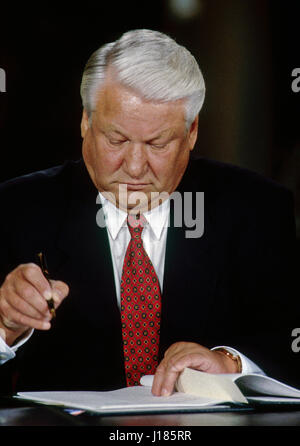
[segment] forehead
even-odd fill
[[[140,96],[132,89],[130,89],[116,82],[107,82],[100,90],[97,95],[95,113],[97,122],[112,127],[117,126],[125,127],[132,130],[136,129],[147,130],[148,133],[155,132],[171,128],[185,129],[185,104],[184,100],[180,100],[169,102],[150,101]]]

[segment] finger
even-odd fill
[[[18,294],[12,289],[8,294],[6,298],[7,302],[12,307],[17,311],[25,315],[36,319],[43,320],[50,320],[49,315],[47,311],[47,307],[45,299],[40,296],[35,289],[28,284],[23,291],[22,295]],[[40,299],[44,301],[40,304]],[[28,297],[31,296],[31,298]]]
[[[157,369],[154,378],[151,391],[153,395],[158,396],[167,396],[171,394],[173,390],[174,386],[172,383],[173,381],[175,385],[175,383],[177,378],[177,372],[170,372],[172,371],[167,372],[167,368],[164,364],[160,364]],[[169,374],[169,384],[167,381],[167,388],[165,384],[167,373]],[[174,375],[173,377],[170,375]]]
[[[21,313],[15,309],[6,301],[2,305],[2,320],[5,321],[5,325],[9,328],[11,327],[12,329],[21,328],[27,329],[28,328],[32,328],[40,330],[47,330],[51,328],[51,325],[49,321],[35,319]]]
[[[13,288],[8,287],[7,290],[8,290],[6,299],[11,303],[11,305],[18,309],[16,295],[26,303],[35,309],[35,311],[39,312],[40,316],[45,317],[48,311],[48,307],[45,299],[37,290],[32,284],[24,279],[20,280],[16,280],[13,285]],[[38,315],[31,315],[34,317],[38,317]]]
[[[156,372],[154,376],[152,387],[152,394],[158,396],[162,396],[165,394],[169,394],[168,390],[163,388],[163,383],[165,379],[165,376],[168,370],[168,363],[171,358],[175,355],[183,351],[184,351],[184,347],[185,343],[179,342],[171,345],[166,351],[162,360],[157,368]]]
[[[43,274],[40,267],[33,263],[28,264],[19,266],[19,270],[24,279],[30,283],[46,300],[50,299],[52,297],[52,293],[51,286],[48,281]]]
[[[159,396],[169,396],[174,390],[175,384],[180,372],[186,367],[187,360],[185,360],[186,356],[182,352],[178,352],[178,353],[170,357],[165,358],[157,368],[153,383],[152,389],[152,393]]]
[[[153,387],[152,392],[156,395],[169,396],[174,390],[175,384],[177,379],[179,375],[184,369],[188,367],[193,368],[198,370],[207,371],[210,365],[209,361],[206,356],[200,353],[187,353],[180,352],[174,355],[169,359],[164,359],[162,364],[157,369],[157,379],[154,378]]]

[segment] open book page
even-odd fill
[[[200,396],[207,398],[221,399],[222,400],[248,404],[247,400],[233,380],[229,379],[224,375],[210,374],[187,368],[180,374],[176,384],[177,391],[193,395]]]
[[[178,392],[182,392],[193,395],[200,396],[207,398],[222,399],[226,401],[230,401],[239,403],[248,404],[247,400],[235,383],[235,379],[241,376],[240,374],[211,374],[198,371],[187,367],[179,376],[176,382],[176,389]],[[152,387],[154,375],[146,375],[141,378],[141,385]]]
[[[177,392],[167,397],[157,397],[152,395],[150,386],[137,386],[135,387],[130,387],[117,390],[104,392],[76,391],[26,392],[17,394],[16,398],[28,400],[35,402],[47,404],[58,405],[70,408],[76,408],[101,413],[116,413],[125,412],[123,413],[142,411],[174,411],[191,409],[194,410],[205,407],[209,407],[224,403],[225,402],[210,398],[198,397]]]
[[[265,375],[255,374],[242,375],[231,375],[236,383],[242,390],[245,395],[247,395],[247,392],[254,392],[258,394],[271,396],[276,397],[281,397],[300,398],[300,390],[294,388]]]
[[[259,400],[267,402],[279,402],[284,403],[300,401],[300,391],[265,375],[257,374],[210,374],[187,368],[180,374],[176,384],[177,390],[191,394],[200,396],[224,399],[232,399],[233,401],[242,402],[246,397],[249,402],[256,402]],[[141,384],[151,386],[154,377],[149,375],[141,378]],[[255,396],[254,399],[249,397]]]

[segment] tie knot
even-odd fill
[[[146,218],[142,215],[139,214],[135,215],[128,215],[127,219],[127,223],[129,231],[130,231],[131,237],[136,239],[141,238],[141,234],[144,227],[146,223]]]

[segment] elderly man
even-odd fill
[[[112,389],[128,385],[137,385],[144,374],[155,374],[152,390],[154,395],[169,395],[179,374],[186,366],[213,373],[262,372],[281,378],[279,371],[282,367],[277,355],[285,355],[288,364],[290,352],[290,334],[294,326],[289,319],[290,277],[294,230],[292,199],[287,190],[250,172],[203,159],[194,162],[189,158],[197,137],[198,115],[204,100],[204,81],[196,61],[188,51],[163,34],[147,30],[127,32],[117,41],[103,46],[92,55],[85,68],[81,89],[84,109],[82,119],[83,159],[7,182],[0,189],[2,214],[1,225],[0,363],[1,386],[3,390],[54,389]],[[172,193],[192,193],[184,212],[200,216],[196,194],[204,191],[204,232],[196,237],[187,237],[184,218],[181,226],[173,223],[179,210],[172,203]],[[38,252],[46,253],[51,279],[49,283],[36,261]],[[52,297],[58,314],[53,320],[47,304]],[[103,213],[105,225],[99,224],[99,208]]]

